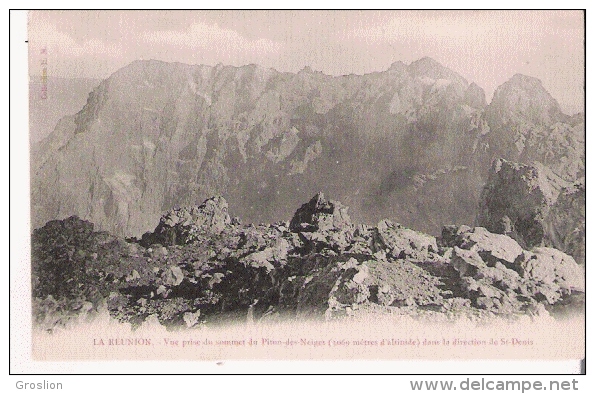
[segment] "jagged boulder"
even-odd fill
[[[178,208],[169,211],[162,216],[159,224],[155,229],[153,233],[147,233],[143,235],[142,242],[148,246],[155,243],[159,243],[165,245],[170,245],[183,244],[191,242],[200,234],[217,234],[222,232],[225,228],[231,224],[231,219],[228,213],[228,205],[226,200],[220,196],[216,196],[208,199],[198,206]]]
[[[279,238],[275,240],[274,244],[256,252],[251,253],[244,257],[243,261],[246,261],[248,265],[255,267],[265,267],[268,273],[277,268],[278,268],[282,265],[286,264],[289,250],[291,249],[291,244],[285,239]]]
[[[307,232],[337,230],[342,230],[351,228],[351,221],[347,213],[348,209],[339,202],[326,200],[323,193],[319,192],[307,203],[301,206],[295,213],[289,225],[290,230],[294,232]]]
[[[184,274],[182,270],[181,270],[179,266],[170,266],[162,275],[162,279],[164,284],[170,286],[177,286],[183,282],[184,278]]]
[[[388,220],[381,220],[377,226],[375,236],[376,245],[375,250],[388,250],[393,257],[403,259],[408,258],[418,260],[430,260],[430,254],[439,251],[435,237],[418,232],[404,227],[399,224],[396,224]]]
[[[455,245],[463,249],[475,251],[488,264],[493,266],[496,262],[500,262],[507,266],[513,266],[523,251],[521,247],[515,240],[510,237],[500,234],[491,233],[482,227],[476,227],[471,229],[466,229],[458,234],[455,241]]]
[[[509,313],[523,310],[540,302],[551,305],[574,293],[584,292],[584,272],[571,256],[552,248],[536,247],[531,251],[523,250],[516,241],[506,235],[489,233],[485,228],[478,227],[472,229],[463,225],[457,229],[450,225],[443,230],[446,239],[443,243],[454,248],[450,253],[452,265],[459,275],[460,279],[459,285],[476,307],[500,313]]]
[[[455,247],[452,254],[451,263],[460,275],[460,286],[474,305],[479,308],[499,313],[512,313],[520,311],[525,307],[535,303],[530,297],[531,295],[523,278],[514,270],[507,267],[499,261],[489,264],[484,261],[475,247],[468,250]]]
[[[523,276],[539,284],[543,284],[555,289],[562,295],[568,294],[572,292],[585,292],[585,277],[584,270],[575,261],[572,257],[554,248],[540,247],[534,249],[530,252],[525,252],[524,257],[519,263],[520,272]]]

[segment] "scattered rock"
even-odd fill
[[[195,326],[195,325],[199,323],[200,311],[199,309],[199,311],[192,313],[194,312],[188,312],[184,313],[183,318],[184,321],[186,325],[186,327],[190,328]]]
[[[176,266],[170,266],[162,275],[163,283],[167,286],[178,286],[184,279],[184,274],[180,267]]]
[[[493,266],[498,260],[507,266],[514,265],[518,257],[522,254],[523,250],[519,244],[513,239],[504,235],[491,233],[481,226],[464,231],[459,231],[455,241],[455,245],[463,249],[476,251],[486,263]]]
[[[571,256],[552,248],[542,247],[526,250],[508,235],[491,233],[484,227],[446,226],[440,240],[387,220],[380,221],[376,227],[351,224],[345,207],[318,194],[298,210],[290,223],[251,225],[232,224],[227,214],[227,204],[220,198],[209,199],[199,207],[176,210],[165,215],[155,232],[144,238],[141,244],[93,231],[93,224],[74,218],[52,222],[33,233],[33,283],[37,321],[46,325],[57,324],[65,313],[76,317],[105,303],[112,317],[139,326],[155,316],[162,325],[193,327],[227,319],[245,320],[247,312],[253,325],[262,319],[277,319],[282,315],[297,318],[307,317],[333,319],[371,311],[375,313],[470,315],[481,313],[507,316],[534,312],[540,302],[550,308],[574,302],[572,297],[585,293],[584,272]],[[175,242],[168,242],[165,234],[177,234]],[[51,286],[45,283],[45,277],[52,277]],[[143,242],[152,246],[144,250]]]

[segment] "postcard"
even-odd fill
[[[32,11],[28,13],[31,252],[30,256],[32,356],[35,361],[154,360],[579,360],[585,358],[585,15],[583,11],[233,11]]]

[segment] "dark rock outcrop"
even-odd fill
[[[501,159],[494,161],[489,177],[481,196],[479,212],[476,220],[477,224],[495,233],[505,234],[515,239],[524,247],[530,249],[537,246],[552,246],[572,255],[580,263],[584,263],[585,237],[585,199],[584,184],[578,183],[573,186],[566,182],[540,163],[529,165],[515,163]]]
[[[309,202],[301,206],[296,212],[290,222],[289,229],[295,232],[304,232],[325,231],[333,229],[345,229],[351,227],[351,221],[347,213],[348,209],[338,202],[325,200],[324,194],[320,192],[313,197]]]
[[[556,201],[551,207],[544,221],[544,225],[548,239],[548,245],[572,255],[579,264],[585,264],[586,220],[586,199],[584,178],[576,183],[568,187],[562,189]]]

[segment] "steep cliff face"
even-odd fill
[[[248,222],[272,222],[291,218],[288,209],[320,190],[354,208],[353,220],[372,224],[387,216],[413,228],[436,234],[444,223],[472,223],[491,159],[498,155],[514,160],[530,158],[543,162],[565,179],[581,174],[584,160],[581,119],[565,117],[550,96],[534,101],[531,84],[512,82],[501,88],[487,110],[484,90],[431,59],[425,57],[409,65],[398,62],[382,73],[333,77],[306,69],[294,75],[260,67],[195,66],[138,60],[113,74],[93,91],[83,109],[73,117],[63,119],[51,137],[34,154],[32,169],[32,225],[37,228],[52,219],[64,218],[74,214],[118,235],[137,236],[152,228],[163,212],[179,206],[194,205],[212,195],[225,195],[234,209],[231,213]],[[528,139],[520,155],[508,141],[520,132]],[[525,104],[527,100],[538,115],[527,118]]]
[[[191,66],[150,61],[136,62],[115,73],[92,92],[86,105],[72,120],[62,122],[55,136],[37,153],[33,166],[33,209],[34,227],[49,220],[76,214],[120,235],[141,235],[166,210],[179,205],[189,205],[215,194],[225,194],[236,209],[235,214],[249,221],[271,221],[290,217],[285,207],[293,205],[319,189],[356,207],[363,221],[375,221],[384,216],[396,217],[420,228],[426,228],[423,217],[435,217],[432,201],[473,201],[482,185],[468,168],[470,149],[481,125],[479,119],[485,99],[482,90],[428,57],[407,66],[397,62],[386,72],[357,76],[331,77],[305,69],[297,74],[281,73],[254,65],[237,68],[220,66]],[[461,208],[446,204],[431,227],[461,218]],[[429,190],[428,201],[413,202],[410,196],[423,194]],[[463,187],[454,187],[451,178],[463,178]]]
[[[573,256],[580,265],[585,263],[585,196],[584,179],[573,185],[565,181],[543,165],[537,162],[530,165],[520,164],[500,159],[494,162],[486,184],[482,192],[477,221],[477,225],[487,228],[491,232],[508,235],[518,241],[523,247],[530,248],[545,246],[552,246]]]
[[[79,111],[83,107],[90,92],[94,87],[98,86],[101,81],[96,79],[78,78],[73,79],[52,77],[47,75],[43,78],[40,76],[31,76],[29,80],[29,130],[30,140],[32,144],[38,143],[48,136],[55,128],[59,120],[65,116],[73,114]]]
[[[554,203],[544,221],[548,236],[549,244],[558,249],[573,256],[578,264],[585,264],[586,260],[585,254],[586,244],[586,199],[584,178],[574,184],[562,190],[556,202]]]

